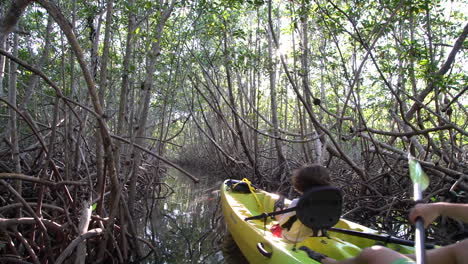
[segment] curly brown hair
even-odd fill
[[[324,167],[318,164],[313,164],[311,165],[305,165],[298,169],[293,172],[292,179],[292,183],[296,191],[303,193],[312,187],[319,185],[330,185],[330,176],[328,170]]]

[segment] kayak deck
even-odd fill
[[[285,239],[276,237],[271,233],[270,229],[277,221],[269,217],[266,219],[244,221],[245,218],[273,211],[274,205],[279,196],[275,194],[269,193],[258,189],[255,194],[234,192],[229,189],[224,183],[221,188],[222,206],[228,229],[241,250],[248,260],[252,263],[318,263],[307,256],[306,252],[298,249],[304,246],[312,250],[326,255],[335,259],[340,260],[352,257],[358,254],[363,249],[375,245],[384,243],[371,239],[358,237],[351,235],[328,231],[328,237],[309,237],[305,240],[296,244]],[[344,219],[342,219],[333,227],[373,234],[379,234],[377,231]],[[402,253],[413,253],[413,248],[391,243],[385,244],[385,246]],[[289,199],[285,201],[286,206],[290,203]]]

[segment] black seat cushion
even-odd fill
[[[342,210],[342,193],[338,188],[331,186],[318,186],[320,187],[315,187],[307,191],[298,201],[296,212],[298,219],[306,226],[315,231],[318,230],[325,230],[331,228],[339,221]]]

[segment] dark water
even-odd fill
[[[163,181],[169,185],[174,191],[168,198],[161,200],[153,200],[154,209],[151,215],[153,219],[147,224],[146,233],[146,239],[152,242],[157,252],[147,259],[146,263],[225,263],[221,250],[222,239],[225,233],[219,196],[219,188],[223,180],[195,171],[190,171],[201,180],[197,185],[174,168],[168,171],[168,175]]]

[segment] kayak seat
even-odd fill
[[[338,188],[331,186],[318,186],[310,189],[301,196],[296,206],[277,211],[274,211],[270,213],[263,213],[251,216],[244,219],[246,221],[261,219],[265,220],[270,217],[295,211],[296,215],[291,217],[291,225],[294,221],[298,220],[305,226],[311,229],[313,232],[312,236],[327,236],[327,230],[334,226],[339,222],[342,210],[342,193]]]
[[[301,223],[313,230],[313,236],[317,236],[321,233],[322,236],[326,236],[326,231],[338,223],[342,212],[342,193],[338,188],[331,186],[318,186],[320,187],[315,187],[305,192],[299,200],[296,209],[296,214]]]

